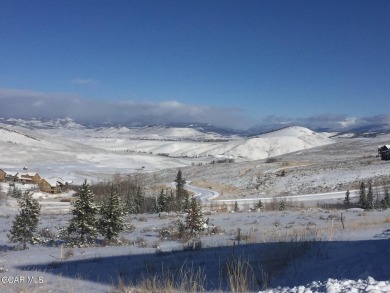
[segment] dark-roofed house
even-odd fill
[[[383,146],[378,148],[378,156],[380,156],[382,160],[390,160],[390,145],[385,145]]]

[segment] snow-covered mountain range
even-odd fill
[[[16,168],[22,166],[29,166],[42,173],[48,172],[52,175],[54,169],[67,173],[71,180],[75,180],[81,174],[91,174],[95,177],[100,174],[112,174],[116,172],[127,173],[139,170],[151,171],[184,166],[201,163],[208,163],[214,160],[227,159],[232,159],[236,161],[248,161],[262,159],[297,151],[333,143],[333,140],[324,135],[305,128],[294,126],[252,137],[240,136],[236,134],[224,135],[218,133],[202,131],[193,128],[185,127],[148,126],[144,127],[104,127],[92,128],[77,123],[71,119],[45,120],[36,119],[32,120],[10,119],[0,124],[0,168]]]

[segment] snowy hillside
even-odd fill
[[[128,173],[140,170],[150,171],[187,166],[196,163],[207,163],[219,158],[232,158],[238,161],[248,161],[262,159],[324,145],[334,142],[325,136],[301,127],[291,127],[251,138],[234,136],[225,137],[215,133],[206,133],[190,128],[151,127],[129,128],[125,127],[87,128],[68,119],[58,121],[22,120],[12,120],[16,125],[0,124],[0,168],[18,168],[22,166],[30,166],[43,173],[42,168],[62,169],[70,173],[71,180],[75,180],[75,173],[80,174],[84,177],[88,174],[92,174],[96,177],[102,174],[112,174],[116,172]]]
[[[217,135],[207,137],[206,141],[192,140],[200,137],[196,131],[192,129],[162,129],[157,128],[149,129],[137,129],[140,138],[143,133],[143,139],[134,139],[135,130],[114,129],[97,131],[95,137],[82,138],[83,143],[108,150],[117,151],[143,152],[157,154],[164,154],[174,157],[225,157],[248,160],[257,160],[315,147],[333,143],[333,141],[324,135],[319,134],[308,129],[300,127],[291,127],[274,132],[265,134],[252,138],[241,138],[235,137],[219,141]],[[176,140],[172,140],[173,137],[181,138]]]
[[[79,141],[70,140],[71,134],[70,133],[64,134],[57,129],[58,135],[53,135],[13,126],[0,124],[0,169],[17,170],[24,166],[28,166],[32,171],[37,172],[42,176],[59,176],[77,182],[83,181],[85,177],[95,179],[105,175],[110,176],[116,172],[126,173],[138,171],[142,168],[147,171],[158,170],[165,168],[174,168],[187,165],[188,163],[181,160],[146,154],[139,154],[117,153],[85,144]],[[77,134],[81,137],[83,136],[82,130],[79,129],[72,133]],[[72,131],[68,127],[66,131]]]

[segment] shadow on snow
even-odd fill
[[[198,250],[126,255],[104,257],[96,256],[84,259],[69,259],[63,261],[16,267],[26,271],[41,271],[70,278],[96,282],[107,285],[117,285],[119,278],[126,283],[136,284],[145,276],[162,275],[163,269],[174,273],[183,268],[202,268],[206,277],[205,286],[207,290],[214,290],[228,288],[228,282],[226,276],[226,264],[229,259],[240,259],[250,264],[248,272],[254,276],[252,289],[260,289],[268,284],[268,287],[305,285],[314,281],[324,281],[329,278],[338,279],[364,279],[370,276],[377,280],[388,280],[390,276],[390,240],[386,239],[378,240],[317,242],[313,241],[303,242],[280,242],[205,248]]]

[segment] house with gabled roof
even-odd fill
[[[47,178],[45,179],[41,179],[39,183],[39,187],[40,191],[54,194],[59,193],[61,193],[68,183],[63,180],[60,178]]]
[[[19,172],[18,174],[18,172],[13,172],[5,171],[6,173],[5,180],[9,182],[16,182],[18,177]]]
[[[28,172],[30,173],[22,173],[18,175],[18,179],[19,177],[21,181],[23,183],[40,184],[39,183],[41,180],[42,179],[38,173]]]

